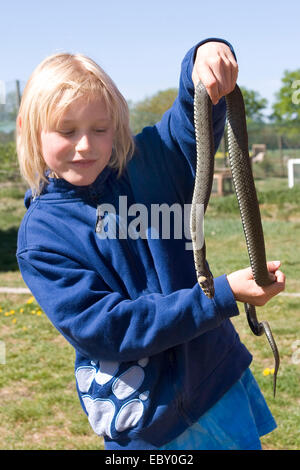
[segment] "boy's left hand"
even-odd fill
[[[263,306],[273,297],[281,292],[285,289],[285,275],[279,269],[280,265],[280,261],[272,261],[267,263],[267,267],[269,272],[270,277],[273,281],[273,283],[267,286],[263,287],[258,286],[255,281],[250,267],[236,271],[227,275],[227,279],[236,300],[241,302],[250,304],[256,306]]]
[[[212,41],[203,44],[198,48],[192,74],[192,79],[195,86],[201,80],[207,91],[211,99],[213,104],[217,104],[221,97],[226,95],[234,89],[238,74],[238,65],[229,47],[225,43]]]

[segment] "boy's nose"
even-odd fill
[[[88,150],[89,150],[90,146],[90,142],[88,136],[85,134],[83,134],[79,139],[76,144],[76,151],[81,152]]]

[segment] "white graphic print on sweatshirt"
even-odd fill
[[[115,404],[112,400],[99,398],[93,399],[88,392],[94,381],[101,386],[107,384],[110,380],[115,379],[112,383],[111,390],[115,397],[119,400],[124,400],[128,398],[139,389],[143,382],[145,375],[144,368],[148,363],[148,357],[138,361],[137,365],[134,365],[118,376],[116,376],[120,365],[118,362],[110,361],[100,361],[98,368],[94,362],[91,362],[91,366],[82,366],[77,368],[75,374],[79,390],[82,394],[82,400],[87,411],[89,423],[96,434],[112,438],[111,431],[111,426],[115,417],[115,428],[117,432],[121,432],[135,426],[143,415],[144,407],[143,402],[147,399],[149,395],[147,391],[140,394],[139,397],[129,400],[117,411]]]

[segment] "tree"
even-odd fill
[[[272,120],[282,128],[286,133],[291,134],[299,133],[300,117],[300,69],[293,71],[285,71],[282,80],[282,86],[276,95],[276,101],[273,106]]]
[[[132,131],[135,134],[141,131],[145,126],[149,126],[153,125],[160,120],[162,116],[172,105],[177,95],[178,91],[176,88],[170,88],[163,91],[158,92],[152,96],[145,99],[137,103],[129,103],[131,126]]]
[[[240,88],[243,95],[245,105],[247,120],[248,123],[258,122],[259,123],[263,122],[264,118],[262,111],[267,107],[268,101],[264,98],[262,98],[258,92],[253,90],[250,90],[246,88],[241,86]]]

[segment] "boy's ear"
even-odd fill
[[[18,116],[17,121],[17,123],[20,129],[21,129],[22,121],[21,116]]]

